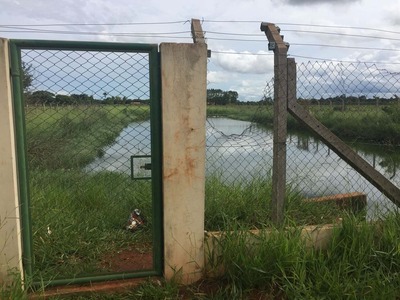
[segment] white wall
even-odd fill
[[[0,39],[0,282],[7,279],[7,274],[9,269],[22,273],[22,256],[19,213],[19,208],[16,163],[16,156],[14,136],[13,110],[11,93],[8,41],[5,39]]]

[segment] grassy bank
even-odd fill
[[[50,169],[79,169],[86,165],[96,157],[102,155],[101,149],[105,146],[111,144],[119,134],[124,127],[133,122],[149,119],[149,106],[143,106],[138,107],[98,105],[96,106],[75,106],[54,108],[50,107],[43,108],[39,107],[29,107],[26,111],[26,123],[27,139],[28,159],[31,168]]]
[[[334,106],[310,106],[306,107],[311,113],[316,118],[340,137],[349,140],[368,141],[372,141],[380,143],[400,145],[400,108],[397,103],[384,106],[356,105],[346,106],[344,110],[338,108]],[[235,119],[254,122],[266,126],[272,126],[273,120],[273,107],[270,105],[259,106],[255,105],[238,105],[234,106],[208,106],[207,113],[210,116],[223,116]],[[288,116],[288,128],[293,129],[305,128],[292,117]]]

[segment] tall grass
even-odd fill
[[[249,236],[238,223],[234,221],[227,223],[227,230],[219,242],[220,264],[224,266],[225,273],[220,278],[209,278],[184,288],[175,282],[147,281],[137,288],[117,294],[98,294],[70,297],[52,297],[56,299],[372,299],[387,299],[394,300],[400,298],[400,249],[398,238],[400,231],[400,214],[394,214],[381,221],[370,224],[348,215],[343,221],[342,226],[335,228],[330,244],[324,249],[309,248],[300,235],[301,227],[288,230],[283,228],[261,231],[259,235]]]
[[[226,284],[224,290],[219,292],[231,298],[244,299],[253,290],[261,290],[263,295],[273,294],[289,299],[397,299],[400,295],[400,251],[398,237],[400,230],[400,215],[392,215],[384,221],[373,224],[362,222],[351,216],[345,217],[342,226],[336,229],[332,241],[325,250],[309,249],[299,235],[301,228],[289,230],[280,229],[264,232],[257,236],[251,237],[253,242],[249,242],[249,237],[237,223],[230,223],[230,229],[222,238],[219,245],[221,257],[220,261],[225,270],[225,274],[220,280]]]
[[[38,278],[51,278],[108,271],[99,264],[105,254],[127,248],[136,243],[140,245],[151,241],[151,189],[150,182],[142,181],[132,181],[127,175],[115,173],[102,173],[81,175],[80,171],[55,170],[43,171],[36,170],[31,173],[31,183],[34,254],[34,264]],[[217,230],[227,230],[227,224],[235,222],[244,229],[263,228],[270,225],[270,209],[271,181],[259,178],[227,186],[215,176],[207,178],[206,195],[205,228],[210,231]],[[332,222],[344,213],[332,204],[326,205],[320,204],[304,203],[302,197],[291,190],[287,196],[286,224],[291,226],[294,221],[298,224],[316,224]],[[134,234],[123,229],[130,211],[138,207],[147,218],[147,228]]]
[[[151,241],[151,189],[150,182],[142,181],[133,183],[127,175],[111,173],[86,174],[83,178],[78,171],[64,171],[35,171],[31,173],[32,215],[35,277],[49,279],[58,277],[62,278],[85,274],[108,272],[101,263],[104,256],[135,245],[139,247]],[[135,208],[140,208],[143,214],[147,217],[147,227],[134,234],[124,229],[130,212]]]
[[[0,299],[5,300],[23,300],[28,299],[26,293],[23,288],[23,285],[20,274],[18,272],[8,271],[10,272],[7,274],[8,278],[9,276],[8,281],[4,282],[0,281]]]
[[[214,231],[217,230],[226,230],[227,222],[235,222],[243,228],[250,229],[261,228],[271,224],[270,218],[271,212],[272,179],[269,177],[255,177],[245,181],[230,183],[224,183],[222,179],[217,175],[209,175],[206,180],[205,226],[206,230]],[[285,202],[285,221],[287,226],[294,222],[298,225],[306,225],[326,223],[332,223],[345,214],[345,212],[337,207],[335,203],[316,203],[304,202],[304,197],[293,188],[287,186]]]

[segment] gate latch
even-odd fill
[[[134,180],[150,180],[152,179],[151,172],[152,170],[151,155],[132,155],[130,160],[131,168],[131,179]]]
[[[140,169],[149,170],[153,169],[152,168],[152,167],[151,163],[145,163],[144,165],[140,166]]]

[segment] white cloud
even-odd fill
[[[258,101],[262,99],[264,92],[264,91],[266,84],[266,83],[271,79],[263,76],[261,78],[259,75],[259,78],[255,78],[242,80],[239,82],[237,91],[239,94],[239,99],[242,101]]]
[[[212,84],[225,83],[229,81],[229,75],[227,72],[217,71],[208,71],[207,76],[207,78],[208,84]]]
[[[351,3],[362,1],[360,0],[283,0],[282,2],[286,3],[290,5],[300,6],[303,5],[310,5],[329,4],[335,5],[344,4],[353,4]]]
[[[273,56],[269,55],[269,53],[264,51],[258,51],[255,55],[248,51],[245,51],[238,53],[232,50],[229,50],[224,53],[216,53],[215,55],[217,64],[222,68],[227,71],[239,73],[264,74],[270,72],[273,67]]]

